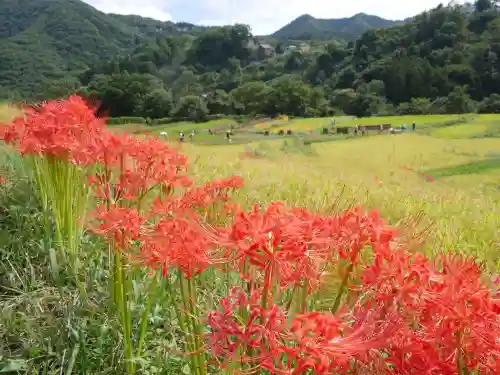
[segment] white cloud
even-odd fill
[[[163,21],[167,21],[172,20],[172,16],[170,12],[166,11],[167,6],[161,5],[163,1],[153,0],[84,0],[84,1],[102,11],[107,13],[111,13],[127,15],[133,14],[138,15],[143,17],[147,17]]]
[[[442,2],[447,4],[447,0],[422,0],[418,1],[410,0],[363,0],[353,1],[329,0],[202,0],[84,0],[87,2],[106,12],[111,12],[125,14],[136,14],[164,20],[172,19],[199,24],[209,24],[218,25],[240,23],[250,24],[255,35],[260,35],[272,33],[297,17],[306,13],[318,18],[337,18],[348,17],[361,12],[376,15],[390,19],[404,19],[436,6]]]

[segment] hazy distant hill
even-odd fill
[[[386,20],[377,16],[368,15],[363,13],[359,13],[349,18],[331,19],[318,19],[306,14],[299,17],[270,36],[277,38],[281,38],[301,40],[328,39],[341,39],[352,40],[358,37],[367,30],[375,28],[385,28],[394,25],[397,21]]]

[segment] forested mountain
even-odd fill
[[[491,0],[478,0],[470,10],[460,6],[441,6],[390,27],[371,29],[352,42],[310,40],[298,42],[282,39],[266,39],[271,45],[252,35],[248,27],[243,25],[203,28],[192,25],[165,23],[145,18],[103,14],[77,0],[7,0],[0,5],[0,95],[7,98],[17,92],[19,97],[27,99],[47,98],[77,92],[100,100],[103,109],[113,116],[171,117],[181,119],[204,120],[210,114],[274,115],[280,113],[298,116],[322,116],[334,113],[343,113],[360,116],[400,113],[458,113],[474,111],[500,112],[500,13]],[[19,12],[14,18],[13,9]]]
[[[1,0],[0,5],[0,96],[15,98],[38,95],[54,87],[53,82],[57,82],[58,89],[75,87],[80,85],[75,77],[78,73],[90,67],[122,54],[126,55],[151,37],[200,32],[204,30],[190,24],[165,22],[132,16],[107,15],[79,0]]]
[[[388,20],[376,16],[360,13],[348,18],[332,19],[318,19],[306,14],[299,17],[273,34],[271,37],[300,40],[319,40],[338,39],[353,40],[359,37],[367,30],[377,28],[385,28],[391,26],[397,22]]]

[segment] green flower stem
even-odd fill
[[[301,294],[300,305],[299,309],[300,313],[306,313],[308,309],[308,308],[307,304],[309,287],[308,286],[306,282],[301,288]]]
[[[157,274],[154,274],[146,293],[146,305],[141,318],[139,334],[138,342],[137,346],[136,357],[139,358],[141,357],[144,343],[147,331],[147,326],[149,314],[151,310],[152,303],[155,298],[155,290],[157,286],[158,278]]]
[[[198,359],[196,355],[195,343],[193,330],[192,319],[192,313],[190,309],[189,300],[188,302],[189,296],[186,284],[185,276],[184,276],[182,271],[179,268],[178,273],[178,277],[179,281],[182,307],[179,312],[179,316],[183,316],[184,326],[183,330],[185,335],[186,343],[186,347],[190,361],[191,370],[194,375],[199,375],[199,368]]]
[[[196,288],[196,284],[195,279],[191,278],[187,280],[189,296],[190,307],[193,313],[192,317],[193,323],[193,330],[195,337],[195,349],[198,357],[198,361],[200,366],[199,371],[200,375],[207,375],[207,363],[205,355],[204,346],[204,331],[203,327],[200,322],[200,313],[199,308],[197,303]]]
[[[341,300],[341,299],[343,295],[347,289],[347,283],[352,272],[354,268],[354,264],[350,263],[342,279],[340,287],[331,310],[332,313],[335,314],[340,306]]]
[[[125,369],[127,374],[134,374],[133,353],[133,347],[131,331],[131,327],[130,314],[128,300],[129,293],[128,284],[125,278],[124,266],[122,256],[120,252],[116,251],[114,256],[115,262],[114,276],[115,294],[117,305],[119,312],[119,316],[122,329],[124,352]]]
[[[50,216],[54,221],[54,234],[61,259],[65,261],[69,260],[75,274],[78,273],[78,254],[84,229],[84,222],[89,200],[91,196],[89,187],[87,183],[87,174],[92,167],[81,167],[64,160],[51,157],[43,157],[33,156],[28,159],[33,172],[34,179],[38,189],[39,198],[45,215],[44,220],[46,233],[50,239],[52,231],[50,223]]]
[[[185,332],[188,344],[191,350],[190,355],[192,369],[196,375],[207,375],[207,363],[204,352],[203,327],[200,323],[200,313],[197,304],[195,279],[191,278],[186,278],[180,269],[179,272],[179,278],[182,304],[187,318],[187,323]]]

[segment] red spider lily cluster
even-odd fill
[[[249,159],[269,159],[269,157],[263,154],[263,153],[256,149],[252,150],[248,150],[244,152],[239,154],[239,158],[240,160]]]
[[[1,128],[2,138],[24,154],[34,154],[62,159],[75,164],[94,165],[89,180],[98,203],[94,213],[93,229],[112,243],[114,249],[138,266],[160,271],[166,277],[169,271],[179,272],[190,281],[195,280],[208,269],[238,277],[238,286],[224,285],[230,293],[204,316],[209,332],[203,341],[212,354],[212,363],[233,373],[292,375],[304,374],[483,375],[500,375],[500,278],[488,283],[482,269],[471,259],[455,255],[444,255],[436,259],[407,251],[397,239],[397,231],[382,220],[376,211],[369,212],[356,208],[331,216],[318,215],[301,208],[290,208],[278,202],[264,208],[258,205],[246,212],[230,202],[230,193],[242,187],[243,181],[238,177],[214,181],[197,188],[187,174],[188,160],[176,150],[153,137],[138,138],[109,132],[93,110],[78,96],[66,100],[46,103],[37,109],[26,110],[26,115]]]
[[[0,138],[7,144],[15,145],[22,155],[35,154],[67,160],[76,164],[93,163],[93,156],[99,151],[98,141],[105,127],[105,120],[95,116],[94,112],[80,96],[72,96],[64,101],[51,101],[37,107],[24,107],[24,116],[18,117],[10,125],[0,125]]]
[[[435,177],[431,175],[426,175],[425,173],[421,172],[419,172],[407,166],[402,166],[401,169],[404,170],[416,173],[417,174],[421,177],[425,179],[426,181],[431,183],[435,182]]]
[[[248,271],[243,277],[251,281],[250,298],[241,290],[234,291],[222,301],[220,310],[210,313],[208,322],[212,329],[211,346],[221,365],[238,361],[249,369],[261,368],[275,374],[301,374],[310,371],[315,374],[422,374],[437,375],[478,373],[491,375],[500,373],[500,300],[497,292],[482,281],[482,269],[471,259],[449,254],[433,261],[421,254],[412,254],[396,243],[395,231],[384,225],[376,213],[366,214],[358,209],[333,217],[320,217],[300,210],[286,209],[281,205],[271,205],[265,212],[255,210],[248,214],[240,213],[222,238],[224,247],[230,248],[236,269]],[[315,290],[322,287],[322,276],[332,263],[337,264],[347,260],[348,279],[346,302],[337,313],[314,311]],[[294,295],[287,289],[303,285],[308,296],[304,304],[296,309],[286,302],[290,295],[293,303]],[[361,260],[361,250],[368,246],[370,258]]]

